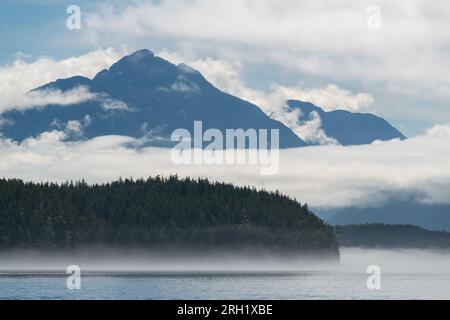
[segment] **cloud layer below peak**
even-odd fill
[[[0,141],[0,171],[4,177],[19,178],[36,181],[59,181],[84,179],[90,182],[102,182],[114,180],[120,177],[145,177],[151,175],[164,175],[177,174],[181,176],[206,177],[214,180],[231,182],[240,185],[250,185],[271,190],[278,190],[312,206],[321,207],[367,206],[379,204],[401,195],[416,197],[418,201],[429,203],[450,203],[450,168],[447,163],[450,158],[450,125],[440,125],[432,128],[424,135],[403,141],[377,142],[370,145],[350,147],[328,145],[284,150],[280,150],[280,169],[277,175],[269,176],[260,176],[260,166],[253,165],[176,165],[171,162],[171,149],[149,148],[132,149],[127,146],[139,144],[133,138],[117,136],[108,136],[77,142],[65,142],[66,132],[52,131],[35,138],[28,139],[19,144],[4,139]]]
[[[113,49],[104,49],[90,52],[81,56],[58,60],[47,57],[41,57],[31,62],[24,60],[20,54],[13,63],[0,67],[0,114],[8,110],[15,109],[22,110],[31,107],[38,107],[53,104],[67,105],[92,99],[94,95],[84,88],[80,88],[63,93],[58,91],[29,92],[38,87],[61,78],[67,78],[72,76],[79,75],[91,78],[98,72],[104,68],[108,68],[113,63],[121,57],[124,53]]]

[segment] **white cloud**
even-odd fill
[[[303,88],[300,86],[296,87],[278,86],[274,86],[274,93],[283,97],[289,97],[292,99],[310,102],[322,108],[327,111],[338,110],[336,109],[347,110],[353,112],[369,111],[369,106],[374,102],[374,98],[372,95],[365,93],[352,93],[351,91],[340,88],[334,84],[330,84],[321,88]]]
[[[219,1],[197,0],[164,0],[156,2],[139,2],[116,10],[110,5],[99,12],[86,14],[86,32],[102,44],[117,41],[124,43],[139,39],[150,40],[169,39],[189,51],[209,51],[221,56],[240,56],[243,60],[264,63],[272,62],[312,75],[324,76],[342,80],[370,80],[389,84],[388,88],[395,87],[404,92],[420,95],[424,93],[449,96],[450,81],[446,75],[450,73],[448,43],[450,36],[448,25],[450,6],[447,2],[442,1],[431,6],[424,0],[376,1],[381,10],[381,29],[376,31],[367,28],[367,8],[375,3],[371,0],[356,1],[348,0],[334,1],[331,5],[325,1],[311,1],[235,0]]]
[[[280,191],[312,206],[336,207],[352,205],[371,205],[382,202],[400,194],[419,194],[422,201],[432,203],[450,203],[450,168],[448,164],[450,157],[450,125],[441,125],[431,129],[424,135],[403,141],[378,142],[371,145],[349,147],[339,146],[322,146],[280,150],[280,169],[278,174],[273,176],[261,176],[259,166],[218,165],[212,166],[174,166],[171,161],[171,149],[148,148],[140,149],[130,149],[125,145],[138,145],[136,139],[117,136],[106,136],[85,141],[65,142],[66,133],[61,131],[48,132],[34,139],[30,138],[19,144],[0,138],[0,171],[3,176],[38,181],[64,181],[68,179],[85,179],[90,182],[110,181],[120,177],[179,174],[180,176],[207,177],[211,179],[230,182],[240,185],[253,185],[257,187]]]
[[[11,124],[11,120],[3,118],[4,117],[0,116],[0,129],[2,129],[2,127],[6,125]],[[0,135],[1,137],[1,133],[0,131]]]
[[[85,87],[82,86],[63,92],[59,90],[44,90],[27,92],[24,94],[20,94],[14,97],[10,97],[10,100],[3,100],[4,107],[3,112],[8,110],[15,109],[24,110],[31,107],[37,108],[49,105],[59,105],[64,106],[83,102],[94,99],[98,96]]]
[[[185,77],[181,75],[177,79],[171,86],[170,89],[177,92],[186,93],[196,93],[200,92],[200,89],[197,84],[191,82]]]
[[[436,125],[426,131],[427,136],[429,136],[439,138],[444,138],[450,136],[450,127],[449,125],[445,125],[439,124],[437,125]]]
[[[79,75],[87,77],[92,77],[103,68],[108,68],[110,65],[121,57],[124,53],[111,49],[95,51],[76,57],[61,60],[57,60],[47,57],[43,57],[31,62],[27,62],[22,59],[21,55],[12,63],[0,68],[0,114],[5,111],[14,108],[20,109],[32,106],[40,106],[49,103],[62,104],[66,105],[85,100],[89,98],[89,93],[81,88],[63,93],[57,91],[45,92],[28,92],[31,90],[50,82],[60,78],[67,78],[71,76]]]
[[[309,115],[309,119],[303,123],[301,123],[294,127],[295,132],[307,142],[310,143],[322,145],[333,144],[340,144],[335,138],[329,137],[326,134],[321,128],[322,124],[320,116],[315,110]]]
[[[107,97],[103,97],[99,100],[101,100],[101,104],[103,109],[107,111],[127,111],[131,112],[135,110],[124,102],[116,99],[112,99]]]
[[[84,129],[89,126],[92,122],[92,119],[90,115],[86,115],[82,120],[71,120],[66,123],[64,123],[57,119],[55,119],[51,125],[55,128],[62,131],[65,135],[60,137],[65,138],[71,138],[78,139],[84,136]]]

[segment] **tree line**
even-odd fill
[[[417,226],[409,225],[402,225],[398,224],[394,225],[376,223],[372,224],[350,225],[336,226],[336,231],[341,245],[348,247],[383,248],[399,248],[436,249],[450,249],[450,233],[443,231],[433,231],[424,229]]]
[[[338,244],[332,227],[326,224],[312,213],[306,204],[302,204],[278,192],[269,192],[248,187],[236,187],[230,184],[211,182],[206,179],[179,179],[176,175],[165,178],[158,176],[139,180],[126,179],[104,184],[89,184],[83,181],[60,183],[36,183],[13,179],[0,179],[0,248],[68,248],[96,245],[112,246],[116,245],[154,247],[170,245],[186,248],[240,248],[252,246],[277,250],[289,250],[305,252],[338,252]]]

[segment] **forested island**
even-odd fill
[[[180,179],[176,176],[165,178],[157,177],[136,180],[128,179],[102,184],[89,184],[85,182],[47,183],[36,183],[13,179],[0,179],[0,249],[58,249],[87,247],[92,245],[110,247],[169,248],[201,250],[217,250],[224,249],[237,250],[253,248],[279,253],[301,253],[339,257],[339,247],[334,229],[313,214],[307,206],[277,192],[269,192],[248,187],[238,187],[224,183],[214,183],[207,180]]]
[[[411,225],[366,224],[361,225],[355,225],[335,226],[336,230],[341,246],[350,247],[375,248],[390,248],[423,249],[441,249],[450,250],[450,233],[442,231],[432,231]]]

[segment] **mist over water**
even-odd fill
[[[354,273],[365,272],[368,265],[378,265],[384,272],[397,273],[450,274],[450,251],[419,250],[413,249],[381,249],[341,248],[340,261],[319,257],[309,256],[277,255],[269,253],[262,253],[253,255],[243,253],[217,252],[205,254],[182,252],[168,252],[141,250],[108,249],[44,252],[18,250],[0,252],[0,272],[42,271],[65,272],[67,265],[79,265],[83,271],[103,272],[241,272],[285,272],[308,271],[333,271]]]
[[[326,270],[339,268],[339,260],[333,258],[301,255],[295,256],[291,254],[277,254],[266,252],[245,252],[235,253],[228,251],[219,251],[207,253],[179,251],[153,251],[136,249],[132,250],[119,249],[89,250],[78,250],[69,252],[12,251],[0,253],[0,272],[25,272],[40,271],[65,272],[67,265],[78,265],[86,272],[163,272],[167,273],[190,272],[264,272],[293,272],[305,270]]]
[[[340,263],[301,257],[285,257],[270,255],[249,256],[226,253],[193,256],[181,253],[174,255],[148,252],[143,250],[126,251],[122,249],[116,250],[42,253],[26,251],[4,252],[0,254],[0,299],[450,299],[450,252],[442,252],[422,250],[395,250],[342,248]],[[81,290],[67,290],[66,285],[66,268],[70,265],[78,265],[81,269]],[[366,268],[371,265],[378,265],[381,271],[381,290],[368,290]]]
[[[381,270],[386,273],[401,274],[450,274],[450,251],[407,249],[373,249],[351,248],[343,248],[341,251],[341,270],[347,272],[357,272],[364,269],[369,265],[376,265],[380,266]]]

